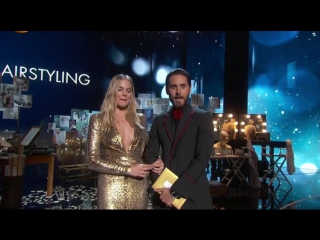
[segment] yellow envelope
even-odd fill
[[[166,167],[157,179],[152,186],[153,189],[164,188],[170,188],[173,184],[178,178],[174,173],[167,168]],[[173,202],[172,204],[175,208],[180,209],[185,202],[187,200],[184,198],[177,199],[177,197]]]

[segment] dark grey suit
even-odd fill
[[[180,178],[170,187],[187,200],[181,209],[213,209],[213,205],[205,170],[208,164],[214,143],[213,132],[213,126],[211,113],[200,109],[194,109],[189,103],[184,109],[183,115],[177,127],[170,111],[167,113],[155,116],[149,135],[149,139],[146,151],[147,163],[153,163],[159,156],[160,145],[162,150],[162,158],[166,167],[176,174]],[[161,208],[166,207],[159,198],[158,193],[155,193],[154,204]],[[152,173],[152,181],[154,182],[157,176]]]

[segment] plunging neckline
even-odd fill
[[[133,135],[130,143],[129,146],[128,151],[126,148],[124,142],[120,133],[120,132],[116,126],[115,127],[116,131],[120,138],[122,146],[126,153],[127,154],[130,152],[133,140],[134,140],[135,134],[135,125],[133,128]]]

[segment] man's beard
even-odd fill
[[[181,109],[182,108],[187,104],[188,100],[188,99],[181,97],[178,98],[178,99],[176,98],[170,98],[170,100],[173,106],[173,108],[179,109],[179,108]],[[174,102],[179,99],[181,102],[182,99],[183,100],[180,104],[180,102],[178,103]]]

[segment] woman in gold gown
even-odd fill
[[[97,209],[146,209],[148,205],[148,193],[149,181],[148,174],[151,170],[159,174],[163,169],[163,163],[161,159],[152,165],[144,163],[144,152],[148,137],[145,127],[145,117],[136,113],[135,97],[133,81],[129,75],[119,74],[112,78],[107,91],[99,113],[95,113],[90,117],[87,141],[87,162],[89,169],[98,172],[97,201]]]

